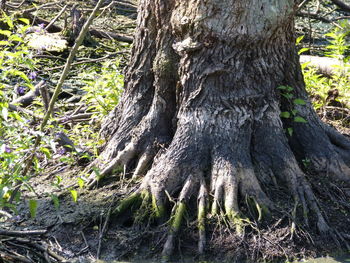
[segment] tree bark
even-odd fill
[[[125,92],[121,103],[109,116],[101,129],[108,142],[100,157],[94,164],[100,167],[102,176],[112,173],[116,167],[125,165],[135,178],[142,177],[141,186],[135,194],[142,198],[151,195],[153,207],[160,218],[165,214],[169,195],[177,200],[175,212],[163,253],[166,258],[171,253],[184,209],[194,195],[198,197],[199,251],[203,250],[204,245],[203,214],[215,214],[222,211],[235,225],[243,215],[239,204],[241,199],[250,198],[261,211],[278,209],[266,193],[269,186],[276,185],[288,190],[297,205],[301,206],[305,216],[304,221],[307,226],[309,209],[315,216],[317,227],[321,233],[330,233],[331,229],[320,211],[314,194],[303,170],[302,161],[308,159],[313,172],[328,176],[335,180],[350,181],[350,141],[321,122],[315,113],[307,96],[297,53],[295,48],[294,25],[295,3],[291,0],[249,0],[241,1],[217,0],[201,1],[195,0],[183,1],[141,0],[137,28],[130,67],[126,75]],[[204,209],[209,203],[212,207],[210,212]],[[120,213],[124,208],[124,204],[118,208]]]

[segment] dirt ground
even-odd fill
[[[69,262],[96,262],[97,258],[107,262],[116,262],[116,260],[127,260],[133,262],[145,262],[145,258],[151,262],[159,262],[161,250],[166,238],[167,228],[166,224],[160,226],[144,221],[134,225],[131,215],[138,212],[131,207],[125,215],[117,217],[113,216],[113,210],[121,199],[129,194],[137,185],[127,180],[115,177],[111,177],[103,181],[103,185],[91,190],[84,188],[78,189],[78,201],[74,202],[69,191],[65,190],[58,191],[52,184],[55,179],[55,170],[47,171],[40,177],[35,178],[33,183],[38,199],[37,214],[35,218],[31,218],[27,202],[22,203],[18,208],[19,215],[10,219],[3,224],[4,229],[25,231],[32,230],[48,230],[45,234],[36,236],[24,235],[17,237],[12,237],[11,242],[2,241],[2,246],[16,251],[20,254],[29,253],[35,262],[46,262],[40,253],[34,253],[30,250],[31,246],[23,244],[23,240],[32,243],[40,244]],[[247,227],[245,236],[238,236],[221,221],[216,218],[209,219],[208,242],[205,259],[215,262],[254,262],[268,260],[280,260],[311,257],[327,254],[339,249],[331,237],[320,237],[315,230],[305,230],[301,225],[292,233],[290,218],[285,214],[276,214],[267,222],[263,223],[253,221],[252,225]],[[316,174],[310,178],[322,208],[332,226],[344,233],[350,233],[349,201],[339,197],[344,186],[335,185],[327,181],[320,181]],[[179,235],[173,262],[199,262],[202,258],[197,255],[197,230],[195,219],[189,215],[183,225],[183,229]],[[63,185],[67,185],[75,179],[82,167],[67,167],[62,171],[58,171],[64,181]],[[58,196],[60,205],[57,209],[47,194],[53,192]],[[289,203],[293,202],[286,196],[272,196],[275,202],[279,203],[284,202]],[[32,192],[28,192],[27,199],[35,198]]]

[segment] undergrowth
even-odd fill
[[[339,65],[334,65],[331,77],[326,77],[319,73],[317,68],[309,65],[309,63],[304,63],[302,66],[306,88],[311,97],[316,110],[323,108],[327,106],[330,90],[336,90],[340,95],[333,99],[339,102],[341,106],[349,108],[350,94],[350,46],[348,41],[350,33],[349,22],[344,22],[342,30],[337,27],[325,35],[328,41],[324,55],[330,58],[334,58],[339,61]],[[309,50],[304,48],[299,51],[300,54]],[[302,39],[302,37],[297,40],[297,45]]]
[[[37,69],[44,62],[34,57],[38,54],[43,55],[43,50],[37,50],[29,48],[26,36],[31,27],[28,19],[11,17],[3,13],[0,22],[5,30],[0,30],[0,166],[0,211],[0,215],[8,213],[17,213],[16,208],[17,204],[21,199],[23,192],[29,192],[32,197],[28,202],[31,216],[35,218],[37,205],[36,200],[38,196],[35,189],[31,184],[30,179],[37,176],[43,176],[43,170],[57,163],[68,167],[77,165],[84,158],[93,159],[98,153],[98,149],[103,143],[98,134],[98,127],[102,119],[119,101],[123,84],[123,76],[120,72],[119,63],[119,58],[107,60],[101,67],[95,66],[78,76],[83,79],[85,84],[81,91],[82,95],[80,99],[81,105],[87,105],[83,111],[88,115],[88,119],[76,122],[69,120],[75,110],[69,112],[64,102],[57,108],[45,132],[39,132],[39,125],[45,114],[44,102],[40,96],[36,97],[31,105],[24,107],[15,101],[35,90],[36,86],[43,79],[46,84],[50,82],[46,72]],[[56,188],[69,190],[73,200],[77,202],[78,194],[74,186],[68,187],[60,176],[56,174],[52,184]],[[77,150],[70,149],[71,146],[58,143],[57,136],[58,132],[66,134],[76,146]],[[51,197],[54,206],[59,207],[58,197],[53,193],[48,192],[47,196]],[[41,137],[41,143],[34,153],[33,148],[38,133]],[[77,176],[75,185],[84,187],[84,179]],[[32,161],[28,161],[31,155],[34,155]],[[29,173],[24,172],[29,166]]]

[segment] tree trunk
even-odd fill
[[[100,167],[102,176],[112,173],[117,166],[124,165],[133,174],[133,178],[142,178],[141,186],[135,194],[143,197],[151,195],[153,207],[159,217],[164,216],[168,196],[178,199],[169,235],[163,251],[164,256],[170,255],[183,211],[192,196],[198,196],[199,251],[204,250],[204,219],[207,214],[215,214],[221,211],[235,223],[244,215],[240,211],[239,200],[248,197],[254,201],[260,212],[278,208],[266,193],[269,186],[273,185],[288,189],[296,204],[303,208],[306,223],[309,209],[316,216],[318,229],[324,234],[331,231],[319,208],[312,190],[303,171],[302,163],[306,160],[310,162],[308,169],[321,175],[344,181],[350,181],[350,141],[320,121],[307,97],[295,45],[293,17],[297,7],[293,0],[246,0],[232,1],[226,0],[190,1],[170,0],[141,0],[137,28],[130,67],[126,75],[126,84],[122,102],[109,116],[103,126],[102,132],[108,142],[100,157],[94,164]],[[209,203],[212,211],[204,211]]]

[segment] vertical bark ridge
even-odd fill
[[[121,164],[126,165],[132,163],[136,166],[138,175],[143,173],[151,163],[158,150],[166,145],[173,135],[173,120],[176,109],[175,99],[177,76],[177,70],[178,58],[171,47],[173,39],[169,22],[173,2],[143,0],[139,6],[138,28],[132,53],[132,62],[126,74],[125,89],[121,104],[110,114],[102,129],[102,134],[113,135],[108,141],[107,147],[99,158],[109,160],[115,157],[114,167]],[[131,153],[124,153],[127,143],[134,145]],[[123,156],[127,155],[131,158],[127,160],[116,160],[118,155]]]
[[[120,103],[108,116],[102,126],[101,134],[109,142],[107,146],[111,145],[118,146],[122,148],[130,138],[130,132],[139,122],[149,109],[152,102],[154,91],[153,82],[154,76],[151,70],[153,61],[156,54],[156,40],[157,30],[153,7],[148,0],[140,1],[138,12],[137,27],[138,29],[134,37],[131,62],[125,75],[125,90]],[[108,150],[104,151],[105,158],[112,158],[116,154],[116,150]]]

